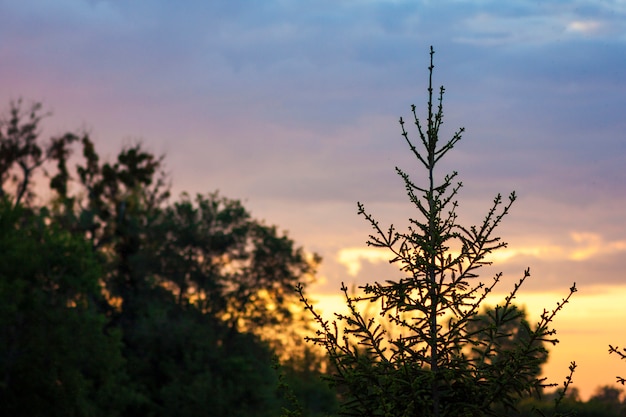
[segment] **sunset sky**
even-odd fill
[[[373,251],[364,245],[371,228],[357,213],[358,200],[384,225],[403,223],[412,213],[395,165],[419,178],[422,173],[400,136],[399,116],[409,120],[411,103],[424,116],[430,44],[436,49],[434,84],[446,86],[444,134],[449,135],[463,125],[467,131],[438,173],[442,175],[456,169],[464,185],[459,197],[461,223],[480,223],[496,193],[517,192],[519,199],[498,232],[510,246],[498,255],[493,271],[504,271],[503,294],[530,267],[532,275],[518,298],[536,320],[543,307],[551,309],[576,281],[579,291],[555,323],[560,341],[545,371],[553,382],[562,382],[571,359],[580,364],[573,383],[586,398],[599,385],[614,384],[616,374],[626,376],[626,363],[608,355],[608,344],[626,345],[626,11],[625,0],[476,1],[382,0],[212,0],[175,2],[163,0],[0,0],[0,108],[5,115],[11,100],[39,101],[53,114],[44,124],[45,135],[88,130],[102,155],[112,158],[121,147],[141,140],[152,152],[165,155],[175,194],[219,191],[227,197],[241,199],[254,216],[285,230],[299,245],[324,257],[317,284],[310,289],[326,312],[342,303],[336,298],[342,281],[354,285],[395,275],[384,252]]]

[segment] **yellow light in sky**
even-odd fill
[[[570,32],[576,32],[586,34],[596,32],[603,26],[602,22],[595,20],[577,20],[569,22],[566,26],[566,30]]]
[[[626,285],[616,286],[593,286],[587,285],[574,295],[562,311],[557,315],[554,324],[560,343],[550,348],[549,362],[542,367],[549,382],[561,384],[568,373],[568,366],[572,360],[578,364],[573,380],[583,399],[589,398],[599,386],[616,384],[617,375],[626,377],[626,362],[608,353],[608,344],[626,348]],[[523,243],[494,251],[486,260],[494,262],[500,268],[515,257],[522,256],[549,261],[571,261],[573,267],[580,262],[590,260],[599,261],[603,256],[614,255],[626,252],[626,240],[613,240],[600,234],[586,231],[574,230],[563,236],[541,241],[534,240],[528,246]],[[368,264],[388,263],[391,253],[383,249],[367,247],[348,247],[337,252],[336,260],[346,268],[345,272],[352,277],[357,277]],[[523,286],[514,302],[525,307],[531,323],[538,321],[543,309],[552,310],[566,295],[571,282],[566,282],[562,292],[525,292]],[[346,313],[345,301],[340,291],[334,294],[312,294],[312,299],[319,300],[315,305],[326,318],[332,320],[334,312]],[[503,302],[505,294],[494,294],[489,297],[486,304],[492,306]],[[531,258],[528,265],[532,266]]]
[[[362,262],[365,260],[371,263],[384,262],[388,262],[390,258],[390,253],[379,248],[371,248],[367,247],[365,248],[349,248],[341,249],[338,254],[337,257],[338,262],[346,266],[349,275],[356,276],[362,268]]]
[[[556,337],[561,342],[553,347],[549,347],[550,353],[548,363],[544,365],[543,371],[549,382],[561,384],[568,373],[568,367],[571,361],[575,361],[578,366],[573,378],[574,382],[572,386],[578,389],[583,399],[588,399],[594,392],[597,387],[604,385],[616,385],[616,376],[626,376],[626,361],[621,361],[617,356],[608,354],[608,344],[626,347],[626,286],[604,287],[590,294],[577,292],[556,318],[553,326],[557,331]],[[525,293],[522,289],[515,301],[519,305],[525,307],[530,323],[537,322],[544,308],[551,311],[567,294],[567,292]],[[333,313],[346,313],[345,301],[341,292],[334,294],[311,294],[315,308],[325,318],[330,320],[334,318]],[[503,302],[505,294],[492,294],[484,304],[492,306]]]
[[[496,263],[502,263],[516,256],[531,256],[539,259],[556,260],[560,259],[576,261],[583,261],[597,256],[610,255],[621,252],[626,252],[626,240],[607,241],[603,236],[595,233],[572,231],[569,235],[568,241],[564,244],[559,245],[547,243],[512,248],[510,247],[502,248],[488,255],[485,260]],[[339,250],[336,260],[346,267],[349,276],[356,276],[363,267],[363,262],[375,263],[388,262],[390,258],[390,253],[381,248],[361,247],[352,247]],[[451,252],[452,257],[457,257],[458,253]]]

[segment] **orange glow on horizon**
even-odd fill
[[[574,374],[572,387],[577,388],[583,400],[587,400],[598,387],[605,385],[616,385],[616,376],[626,376],[626,361],[621,361],[617,356],[608,354],[608,344],[626,347],[626,321],[618,319],[626,316],[626,285],[617,287],[603,287],[590,294],[577,293],[573,295],[570,301],[556,317],[553,326],[557,331],[556,337],[559,341],[558,345],[549,347],[550,354],[548,361],[543,368],[544,374],[550,383],[562,384],[567,374],[570,362],[575,361],[578,366]],[[544,309],[552,311],[568,292],[524,293],[523,288],[516,298],[516,303],[526,309],[530,323],[536,322]],[[335,294],[326,294],[312,293],[310,297],[316,310],[326,319],[333,321],[333,313],[346,313],[344,297],[339,291]],[[494,306],[503,302],[505,294],[491,294],[484,305]]]

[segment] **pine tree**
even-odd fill
[[[358,211],[374,229],[366,244],[391,251],[391,262],[399,266],[404,278],[371,283],[360,287],[361,293],[351,294],[342,283],[348,314],[335,314],[336,319],[331,323],[320,316],[298,287],[302,302],[318,324],[317,336],[308,340],[324,347],[335,368],[330,380],[337,389],[342,400],[342,414],[358,416],[470,416],[497,415],[504,408],[513,408],[524,395],[539,393],[549,384],[538,376],[537,369],[545,360],[547,351],[543,344],[558,344],[551,322],[576,290],[575,284],[553,310],[545,310],[534,327],[523,319],[523,311],[513,304],[519,288],[530,275],[528,268],[506,298],[485,316],[479,311],[487,296],[503,278],[500,272],[490,281],[480,280],[477,272],[489,263],[488,255],[507,246],[494,232],[517,198],[513,191],[507,198],[497,195],[481,223],[467,227],[457,223],[457,195],[462,186],[455,171],[441,178],[436,175],[436,167],[461,139],[463,128],[455,132],[450,140],[442,141],[439,134],[443,119],[443,86],[435,101],[432,83],[434,51],[431,46],[426,123],[421,122],[413,104],[412,111],[419,138],[417,145],[409,138],[404,119],[400,118],[402,134],[413,156],[426,173],[426,181],[416,182],[403,170],[396,168],[416,213],[415,219],[410,217],[408,231],[399,231],[393,225],[385,228],[358,202]],[[367,317],[362,305],[379,306],[380,317]],[[510,338],[511,323],[523,327],[524,337]],[[565,384],[565,390],[571,380],[571,372]]]

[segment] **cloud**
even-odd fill
[[[607,242],[598,234],[591,233],[572,232],[571,235],[572,240],[577,243],[579,247],[574,249],[569,252],[568,257],[570,260],[583,261],[594,257],[598,257],[606,255],[612,255],[621,252],[626,252],[626,240],[619,240]]]
[[[586,20],[588,21],[580,20],[575,20],[570,22],[566,26],[566,31],[582,33],[583,34],[592,34],[597,32],[604,26],[602,22],[594,20]]]
[[[536,246],[515,248],[505,248],[498,251],[491,255],[489,260],[496,262],[506,262],[515,257],[528,257],[545,260],[585,262],[591,260],[599,260],[604,257],[608,257],[616,255],[626,251],[626,240],[607,240],[601,234],[589,232],[582,232],[572,231],[566,240],[560,244],[540,244]]]
[[[537,259],[556,262],[563,261],[571,261],[582,262],[592,259],[597,260],[602,257],[615,255],[626,251],[626,240],[606,241],[600,234],[584,232],[571,232],[569,238],[569,244],[562,245],[550,244],[542,244],[530,247],[508,248],[502,248],[489,254],[485,260],[502,266],[515,258],[520,257],[527,259]],[[346,268],[349,275],[356,278],[367,264],[388,263],[393,256],[389,251],[381,248],[359,248],[353,247],[340,249],[336,256],[337,261]],[[451,250],[450,254],[454,258],[460,254]]]
[[[454,38],[459,42],[487,46],[527,43],[549,43],[559,36],[563,26],[555,17],[548,15],[502,16],[484,12],[480,12],[471,16],[464,21],[465,31]]]
[[[346,267],[348,274],[354,277],[358,275],[361,270],[364,262],[374,263],[389,262],[390,258],[391,258],[389,253],[381,249],[371,248],[346,248],[340,250],[337,255],[337,261]]]

